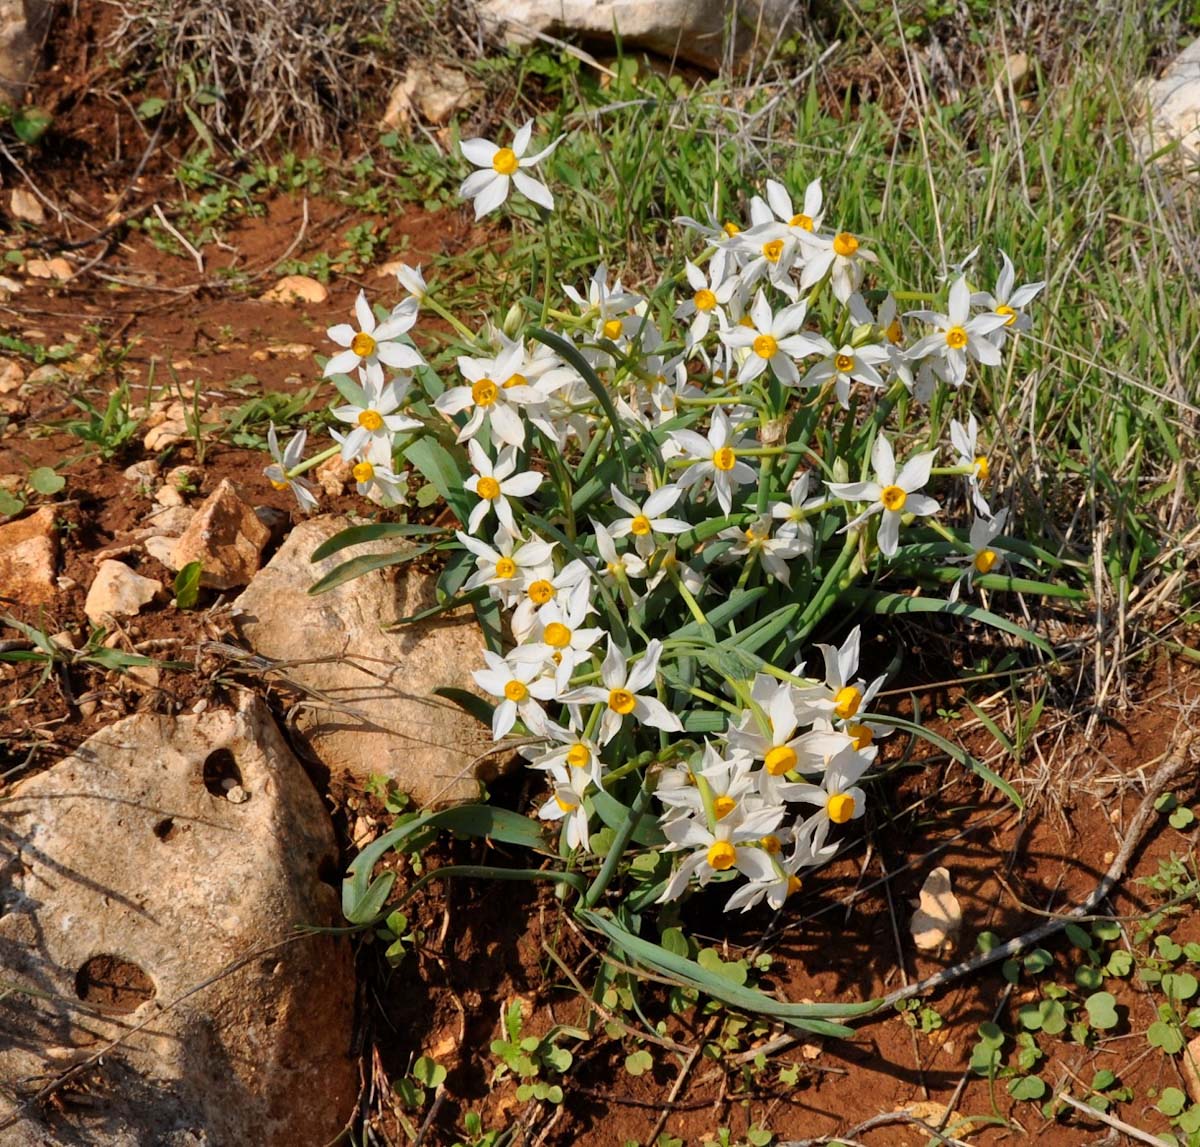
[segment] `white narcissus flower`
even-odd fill
[[[360,291],[355,304],[355,313],[359,325],[357,331],[351,324],[339,324],[327,329],[327,336],[338,345],[347,348],[331,357],[326,364],[323,375],[347,374],[360,367],[368,372],[368,378],[382,382],[382,364],[400,370],[408,370],[424,364],[424,359],[413,347],[398,340],[415,324],[418,314],[417,299],[409,298],[400,303],[382,323],[378,323],[364,293]]]
[[[840,825],[863,817],[866,807],[866,795],[857,782],[871,765],[871,758],[859,753],[851,746],[847,746],[830,759],[819,784],[800,783],[788,786],[788,800],[818,806],[818,812],[805,822],[801,831],[811,832],[814,847],[819,848],[824,844],[831,825]]]
[[[998,277],[994,294],[985,291],[972,293],[970,301],[973,306],[985,308],[989,311],[1004,318],[1004,323],[989,334],[987,338],[998,346],[1002,346],[1009,332],[1029,330],[1032,325],[1030,318],[1022,310],[1045,288],[1045,281],[1040,281],[1015,287],[1015,271],[1011,261],[1005,252],[1001,251],[1002,269]]]
[[[544,710],[539,702],[553,698],[555,693],[554,680],[541,676],[541,664],[533,660],[523,661],[513,657],[506,659],[490,651],[484,651],[487,668],[471,672],[477,684],[488,693],[501,699],[494,711],[492,727],[493,738],[498,741],[511,730],[518,716],[532,732],[538,735],[546,719]]]
[[[598,576],[607,585],[615,585],[631,578],[645,578],[647,570],[645,561],[635,552],[622,554],[617,551],[613,537],[608,529],[593,519],[592,525],[600,561],[597,567]]]
[[[460,187],[459,194],[474,201],[476,221],[504,203],[513,184],[527,198],[547,210],[554,209],[553,196],[546,186],[526,172],[552,153],[561,140],[561,136],[540,152],[526,156],[532,133],[533,120],[529,120],[517,131],[511,147],[501,147],[486,139],[475,138],[459,142],[463,156],[481,169],[469,175]]]
[[[885,384],[876,367],[889,359],[889,351],[881,345],[866,344],[856,347],[849,344],[844,344],[837,349],[831,348],[825,359],[809,370],[800,382],[801,386],[816,387],[833,379],[836,395],[841,406],[849,410],[850,387],[854,380],[877,389],[882,388]]]
[[[726,262],[719,250],[711,262],[709,276],[705,277],[703,271],[689,260],[685,264],[685,271],[688,282],[693,291],[692,298],[681,303],[675,312],[675,318],[687,318],[694,315],[690,324],[687,345],[689,349],[704,340],[709,331],[714,315],[719,315],[718,308],[728,305],[738,284],[736,277],[725,278]]]
[[[334,433],[335,439],[341,443],[341,459],[347,462],[364,455],[368,455],[371,461],[385,466],[390,464],[393,440],[397,433],[422,429],[422,422],[397,412],[408,388],[408,384],[375,382],[368,376],[357,400],[335,408],[331,412],[337,420],[351,425],[352,429],[344,436]]]
[[[557,689],[561,693],[567,689],[573,672],[580,663],[590,658],[588,652],[605,631],[597,627],[583,627],[592,607],[590,601],[590,587],[587,582],[582,582],[571,591],[565,603],[557,601],[549,602],[538,611],[536,627],[522,646],[522,657],[534,657],[539,654],[553,669]]]
[[[970,553],[951,556],[948,560],[951,564],[967,563],[967,567],[953,585],[949,597],[952,602],[957,600],[964,580],[969,590],[973,589],[975,576],[991,573],[1003,563],[1007,551],[995,541],[1003,532],[1009,510],[1005,508],[997,513],[994,518],[976,517],[972,524],[969,534]]]
[[[886,556],[893,557],[898,547],[899,530],[903,514],[926,516],[939,512],[940,505],[936,500],[919,492],[929,479],[935,452],[926,452],[913,456],[897,474],[892,447],[882,433],[877,436],[872,449],[872,461],[876,481],[845,483],[826,482],[828,489],[837,497],[850,501],[871,503],[866,510],[843,527],[844,532],[861,524],[872,515],[878,513],[882,514],[878,537],[879,550]]]
[[[759,376],[770,366],[781,383],[790,386],[798,385],[800,376],[795,360],[814,353],[827,353],[833,348],[823,337],[797,334],[807,315],[807,305],[803,302],[792,304],[774,315],[764,294],[760,289],[750,309],[751,327],[736,324],[721,336],[724,343],[731,348],[749,350],[739,370],[738,383],[744,384]]]
[[[778,220],[791,229],[799,238],[802,232],[811,235],[819,231],[823,220],[823,196],[820,178],[810,182],[805,188],[803,206],[800,212],[795,212],[791,198],[784,186],[777,181],[768,179],[765,185],[767,202]]]
[[[533,746],[524,746],[518,750],[529,762],[531,768],[546,770],[554,768],[577,770],[587,776],[598,787],[602,782],[604,767],[599,746],[575,727],[565,727],[547,718],[539,735],[546,738],[546,742]]]
[[[878,257],[872,252],[863,248],[857,235],[843,230],[830,238],[818,235],[800,239],[806,250],[806,258],[800,284],[801,290],[806,290],[818,283],[828,271],[834,296],[844,305],[860,286],[865,272],[865,262],[878,262]]]
[[[598,736],[599,744],[606,744],[619,730],[625,717],[631,715],[642,724],[667,731],[682,731],[682,723],[656,697],[642,694],[654,686],[663,644],[657,639],[650,641],[642,658],[630,669],[626,656],[609,636],[608,650],[601,668],[602,686],[586,686],[562,695],[560,699],[568,703],[583,702],[601,703],[605,705]]]
[[[800,539],[806,553],[811,552],[813,544],[813,531],[806,518],[814,510],[825,505],[827,500],[823,495],[809,499],[810,472],[805,471],[793,479],[788,492],[789,500],[776,502],[771,507],[771,517],[782,523],[778,530],[778,536],[792,536]]]
[[[655,533],[677,535],[685,532],[691,528],[690,523],[682,519],[662,516],[675,505],[684,492],[682,487],[672,484],[663,486],[649,495],[641,506],[622,492],[614,485],[610,485],[610,494],[615,504],[629,516],[616,519],[609,529],[612,539],[618,539],[632,534],[635,547],[643,558],[651,556],[657,547]]]
[[[819,644],[825,664],[825,678],[822,684],[801,694],[801,701],[833,721],[841,722],[849,736],[859,738],[861,733],[852,722],[863,707],[869,704],[884,682],[886,675],[881,675],[868,684],[862,679],[857,679],[862,629],[857,625],[847,637],[840,648],[825,644]],[[871,738],[864,736],[865,743],[869,744]]]
[[[405,504],[409,473],[405,471],[397,475],[390,465],[371,461],[369,458],[361,458],[352,466],[352,475],[358,494],[367,498],[379,505],[386,507]]]
[[[728,416],[719,408],[715,408],[707,438],[687,429],[670,432],[670,437],[691,460],[675,483],[678,487],[686,489],[710,477],[718,502],[724,513],[730,514],[734,487],[756,481],[756,470],[738,459],[738,445],[734,440]]]
[[[550,821],[563,820],[566,832],[566,842],[569,848],[589,848],[588,814],[584,802],[584,797],[591,786],[591,777],[586,771],[567,769],[560,765],[550,765],[548,770],[555,784],[551,797],[538,810],[538,818]]]
[[[764,836],[760,845],[773,859],[775,872],[772,877],[761,880],[750,880],[738,888],[725,904],[725,911],[737,909],[746,912],[765,898],[772,909],[778,911],[789,896],[799,891],[802,885],[798,872],[827,863],[838,851],[837,843],[823,843],[816,847],[814,839],[817,826],[814,822],[788,834],[793,837],[793,847],[786,859],[782,855],[784,831]]]
[[[691,816],[677,816],[666,821],[662,827],[669,842],[662,851],[694,850],[674,872],[658,902],[662,903],[679,898],[694,874],[702,887],[719,873],[735,869],[748,879],[759,882],[768,881],[774,874],[773,857],[762,841],[778,827],[785,813],[783,806],[761,808],[749,814],[739,824],[720,820],[713,831],[699,819]]]
[[[721,556],[721,561],[730,561],[757,556],[766,572],[786,586],[790,586],[790,570],[787,563],[811,549],[811,536],[808,546],[799,534],[781,532],[775,539],[770,536],[772,517],[764,515],[747,525],[727,528],[717,535],[718,539],[732,540],[734,544]]]
[[[947,313],[924,310],[909,312],[908,316],[932,324],[936,331],[913,345],[908,355],[911,362],[930,357],[943,360],[945,380],[960,387],[965,379],[968,356],[990,367],[1001,363],[1000,349],[986,337],[1007,322],[1006,316],[995,314],[970,315],[970,292],[965,279],[959,277],[950,288]]]
[[[522,405],[544,403],[546,395],[529,385],[521,370],[525,357],[521,343],[511,343],[496,357],[491,359],[459,356],[457,362],[459,370],[471,385],[451,387],[434,400],[433,406],[444,415],[453,416],[471,407],[470,417],[457,436],[458,443],[474,438],[485,424],[489,426],[493,436],[506,445],[524,447],[526,431],[519,409]]]
[[[729,820],[730,824],[741,823],[748,811],[741,803],[745,797],[754,795],[756,788],[755,778],[751,771],[752,757],[736,750],[726,759],[712,742],[706,742],[699,771],[683,764],[678,771],[665,774],[656,790],[656,797],[669,808],[689,810],[692,815],[706,812],[706,799],[716,821]],[[701,790],[701,779],[708,792]]]
[[[492,546],[461,531],[456,531],[457,538],[476,558],[476,571],[465,583],[463,589],[468,592],[482,585],[488,586],[490,595],[502,601],[506,607],[513,607],[520,599],[524,586],[536,578],[553,576],[552,553],[556,543],[548,543],[533,535],[529,541],[502,528],[497,533]]]
[[[290,472],[301,463],[308,430],[301,429],[294,435],[281,453],[274,425],[270,424],[268,434],[268,449],[274,462],[263,469],[263,473],[274,488],[281,491],[290,489],[302,510],[309,511],[317,508],[318,501],[307,481],[299,477],[289,477]]]
[[[956,452],[958,465],[972,467],[968,480],[973,502],[978,513],[986,517],[991,518],[990,506],[982,494],[981,487],[988,479],[990,475],[989,461],[986,455],[978,451],[978,423],[973,413],[965,426],[954,419],[950,425],[951,442]]]
[[[468,523],[468,531],[474,535],[489,511],[494,509],[501,525],[510,532],[516,533],[515,521],[508,497],[525,498],[531,496],[542,484],[545,476],[535,471],[515,473],[517,465],[517,450],[509,445],[501,450],[495,463],[490,460],[476,440],[470,439],[467,450],[476,473],[464,483],[464,488],[477,495],[482,500],[472,509]]]

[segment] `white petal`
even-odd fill
[[[548,210],[554,210],[554,200],[552,194],[544,184],[519,170],[512,175],[513,181],[520,192],[533,202]]]
[[[885,486],[893,484],[895,477],[895,460],[894,453],[890,444],[881,432],[876,438],[872,448],[872,464],[880,486]]]
[[[508,177],[496,174],[493,182],[475,197],[474,205],[476,221],[480,219],[500,206],[507,198],[511,181]]]
[[[499,150],[498,146],[490,141],[480,138],[474,138],[460,142],[460,149],[465,158],[477,166],[490,169],[494,158]]]

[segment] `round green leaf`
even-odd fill
[[[1163,1021],[1155,1021],[1147,1030],[1146,1035],[1150,1046],[1159,1048],[1169,1055],[1177,1054],[1184,1046],[1183,1037],[1176,1027]]]
[[[1103,981],[1103,974],[1097,969],[1088,965],[1083,965],[1076,969],[1074,978],[1076,983],[1079,987],[1089,991],[1099,989]]]
[[[1107,991],[1100,991],[1094,993],[1087,998],[1084,1005],[1091,1023],[1095,1027],[1100,1030],[1108,1030],[1117,1026],[1119,1022],[1115,997]]]
[[[627,1056],[625,1062],[626,1071],[632,1076],[641,1076],[653,1066],[653,1058],[647,1050],[639,1050]]]
[[[1176,1002],[1189,1001],[1196,993],[1200,985],[1194,975],[1186,973],[1165,973],[1160,981],[1162,989],[1169,999]]]
[[[49,495],[56,493],[66,485],[66,479],[50,467],[38,467],[30,472],[28,479],[29,486],[40,494]]]
[[[1163,1090],[1156,1107],[1162,1114],[1172,1117],[1179,1115],[1187,1105],[1187,1095],[1177,1087],[1167,1087]]]
[[[53,122],[52,114],[37,106],[23,106],[14,111],[10,120],[13,131],[21,141],[27,144],[34,144],[48,131]]]
[[[1019,1101],[1037,1101],[1044,1097],[1047,1091],[1046,1083],[1037,1076],[1026,1076],[1013,1079],[1008,1086],[1008,1091],[1013,1098]]]
[[[1038,948],[1030,952],[1024,959],[1024,965],[1027,970],[1035,974],[1045,970],[1053,965],[1053,956],[1044,949]]]

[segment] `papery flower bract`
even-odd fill
[[[348,462],[368,453],[372,444],[382,444],[384,449],[369,454],[371,461],[386,465],[390,464],[393,438],[398,433],[423,429],[423,424],[418,420],[397,412],[408,386],[394,382],[385,384],[372,382],[369,377],[362,386],[359,400],[334,408],[331,412],[338,420],[351,425],[352,429],[344,436],[334,435],[341,444],[341,459]]]
[[[517,452],[515,447],[507,446],[501,450],[495,463],[490,460],[476,440],[472,438],[468,444],[468,451],[475,474],[464,483],[464,488],[477,495],[482,500],[471,510],[467,529],[474,535],[490,510],[494,509],[501,525],[511,532],[516,532],[514,516],[508,501],[509,497],[523,498],[531,496],[542,484],[545,476],[533,470],[515,473],[517,465]]]
[[[732,433],[728,416],[719,407],[713,413],[707,438],[687,429],[670,432],[670,437],[693,461],[685,468],[675,484],[686,489],[710,477],[719,504],[726,515],[731,511],[734,487],[756,481],[756,471],[737,457],[738,445]]]
[[[318,501],[307,481],[300,477],[289,477],[290,471],[301,463],[308,430],[302,428],[291,438],[281,454],[275,429],[272,422],[269,427],[267,439],[268,449],[274,462],[263,469],[263,473],[276,490],[290,490],[296,498],[301,510],[310,511],[317,508]]]
[[[424,359],[413,347],[398,340],[415,324],[418,314],[417,299],[407,299],[395,307],[388,319],[378,324],[364,292],[360,291],[355,304],[356,317],[359,325],[357,330],[349,324],[339,324],[327,329],[327,336],[338,345],[347,348],[329,359],[323,371],[325,377],[337,374],[347,374],[359,367],[367,369],[374,381],[382,381],[382,364],[400,370],[408,370],[424,364]]]
[[[721,335],[722,341],[731,348],[749,350],[738,372],[738,382],[744,384],[754,379],[770,366],[781,383],[791,386],[797,385],[800,377],[795,360],[814,353],[823,353],[832,348],[823,337],[797,334],[807,315],[807,306],[803,302],[792,304],[774,315],[764,294],[760,289],[748,314],[753,326],[736,325]]]
[[[918,341],[909,351],[912,361],[931,356],[942,360],[945,365],[947,382],[960,387],[965,379],[968,356],[990,366],[1000,365],[1001,359],[999,349],[986,337],[1007,321],[1004,315],[986,314],[970,315],[970,291],[964,278],[958,278],[950,288],[947,314],[926,310],[910,311],[908,316],[933,324],[935,332]]]
[[[875,481],[844,483],[826,482],[828,489],[835,495],[848,501],[871,503],[865,511],[847,523],[842,532],[858,526],[875,513],[882,514],[878,537],[879,550],[889,558],[896,553],[902,515],[908,513],[918,516],[927,516],[938,512],[941,506],[936,500],[919,492],[929,479],[935,452],[913,455],[897,475],[893,450],[881,432],[876,438],[872,450],[872,463],[876,477]]]
[[[602,686],[586,686],[564,694],[560,699],[567,702],[597,702],[605,705],[598,736],[599,744],[606,744],[619,730],[625,717],[631,715],[641,724],[668,731],[681,731],[683,727],[678,717],[669,711],[657,697],[644,695],[643,691],[654,686],[663,644],[656,639],[650,641],[642,658],[631,669],[625,655],[609,635],[607,653],[601,667]]]
[[[553,680],[542,676],[540,663],[533,661],[523,661],[511,656],[507,659],[485,649],[486,668],[472,671],[473,678],[482,689],[501,700],[494,710],[492,726],[493,739],[499,740],[511,730],[518,716],[531,731],[538,735],[546,718],[541,702],[553,698],[556,692]]]
[[[562,136],[541,151],[529,156],[525,155],[531,139],[534,120],[529,120],[517,131],[511,147],[501,147],[483,137],[460,141],[460,149],[464,157],[481,169],[468,176],[459,188],[460,197],[473,199],[476,221],[497,208],[507,199],[512,183],[527,198],[547,210],[554,209],[553,196],[546,186],[526,172],[554,151]]]

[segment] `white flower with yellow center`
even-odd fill
[[[777,181],[768,179],[765,185],[767,202],[776,219],[789,228],[796,237],[809,236],[819,232],[824,217],[822,183],[819,178],[810,182],[805,189],[802,208],[798,213],[794,208],[792,200],[784,185]]]
[[[799,293],[791,273],[800,251],[798,242],[789,227],[775,220],[769,207],[756,196],[751,205],[751,215],[756,221],[754,226],[738,235],[730,247],[737,252],[742,265],[737,277],[738,293],[746,299],[754,285],[765,277],[772,286],[794,302]]]
[[[634,545],[640,555],[647,557],[653,554],[658,544],[655,534],[677,535],[685,532],[691,528],[690,523],[682,519],[662,516],[676,504],[685,491],[679,485],[667,484],[650,493],[641,505],[623,493],[614,485],[610,485],[610,494],[615,504],[629,516],[616,519],[609,528],[614,540],[631,535],[634,539]]]
[[[270,424],[268,432],[268,447],[273,463],[264,468],[263,473],[274,488],[281,491],[290,489],[303,512],[317,509],[318,501],[307,481],[300,477],[290,477],[290,472],[301,463],[308,430],[301,429],[291,439],[281,453],[274,425]]]
[[[576,559],[569,562],[556,574],[551,571],[530,571],[524,574],[520,599],[509,620],[512,633],[518,642],[524,642],[536,626],[538,611],[551,602],[565,598],[579,584],[588,582],[592,572],[583,561]]]
[[[472,509],[468,523],[468,531],[475,535],[487,514],[494,510],[501,525],[510,532],[517,533],[513,512],[508,499],[514,497],[519,499],[531,496],[542,484],[545,476],[535,471],[516,472],[517,452],[515,447],[507,446],[501,450],[494,464],[476,440],[472,438],[468,444],[468,451],[475,473],[464,484],[465,489],[477,495],[481,501]]]
[[[689,350],[706,338],[714,318],[720,318],[720,308],[727,306],[738,286],[737,279],[726,277],[726,262],[720,251],[710,262],[708,276],[690,260],[685,262],[685,272],[688,283],[692,290],[692,296],[680,304],[674,313],[674,317],[681,319],[691,318],[686,346]]]
[[[960,277],[951,286],[948,299],[948,310],[946,314],[930,310],[908,311],[908,316],[931,324],[935,329],[933,333],[918,341],[909,352],[909,358],[913,361],[929,358],[940,360],[944,369],[938,372],[952,385],[960,387],[965,379],[968,357],[989,366],[998,366],[1001,361],[1000,349],[987,337],[1007,322],[1006,316],[992,313],[970,316],[970,292],[965,279]]]
[[[832,381],[840,405],[845,409],[849,409],[850,388],[853,382],[857,381],[876,389],[882,388],[885,384],[876,367],[889,360],[888,350],[880,345],[866,344],[858,346],[844,344],[836,349],[827,343],[828,348],[825,358],[808,371],[801,381],[800,386],[811,387],[820,386]]]
[[[806,519],[816,510],[826,505],[827,500],[823,495],[809,498],[809,489],[811,478],[809,471],[804,471],[793,479],[789,488],[787,500],[773,503],[771,507],[771,517],[781,523],[778,528],[778,536],[793,536],[799,539],[803,547],[802,553],[811,553],[813,545],[813,530]]]
[[[632,578],[645,578],[647,570],[646,563],[636,552],[621,553],[617,549],[612,534],[604,525],[591,519],[598,555],[596,566],[596,574],[605,585],[618,587]]]
[[[547,719],[539,735],[547,739],[545,743],[532,746],[523,746],[519,751],[528,761],[531,768],[546,770],[554,768],[580,773],[590,779],[592,785],[599,786],[602,782],[604,767],[599,746],[574,726],[566,727]]]
[[[694,850],[673,873],[658,903],[678,899],[695,875],[703,887],[719,874],[735,870],[748,879],[758,882],[768,881],[774,873],[774,856],[762,842],[770,838],[782,821],[785,811],[781,806],[762,808],[750,813],[739,823],[719,820],[712,831],[702,820],[689,816],[677,816],[663,823],[662,828],[669,841],[662,851]]]
[[[565,602],[551,601],[538,611],[536,625],[520,648],[522,657],[536,658],[540,656],[544,665],[553,673],[559,694],[567,690],[572,674],[578,665],[590,659],[589,650],[606,632],[598,627],[585,627],[584,623],[593,609],[590,600],[590,587],[585,581],[572,590]]]
[[[836,722],[844,730],[851,724],[861,720],[860,714],[870,703],[884,682],[886,675],[880,675],[869,684],[857,677],[862,629],[856,625],[839,648],[824,643],[818,645],[824,659],[825,675],[823,683],[800,694],[802,702],[831,722]],[[811,746],[820,753],[822,742],[814,739]]]
[[[1001,251],[1002,268],[998,277],[994,293],[976,292],[971,295],[971,304],[1003,317],[1004,323],[986,337],[998,346],[1002,346],[1010,333],[1029,330],[1032,325],[1031,319],[1022,311],[1045,287],[1044,280],[1015,287],[1015,270],[1007,254]]]
[[[341,444],[341,459],[349,463],[364,454],[386,466],[390,460],[393,440],[398,433],[422,429],[423,424],[418,420],[397,412],[406,394],[408,384],[372,382],[369,377],[355,395],[355,399],[330,411],[339,421],[349,424],[353,428],[344,436],[334,435]]]
[[[995,572],[1002,566],[1008,551],[996,541],[1002,535],[1008,514],[1008,508],[1003,508],[992,518],[976,516],[969,531],[970,553],[950,556],[947,560],[952,565],[966,563],[966,568],[953,585],[948,599],[952,601],[957,601],[964,580],[969,591],[973,590],[975,577]]]
[[[400,370],[408,370],[424,364],[424,359],[413,347],[399,340],[415,323],[418,316],[417,299],[408,299],[399,304],[382,323],[378,323],[364,293],[360,291],[355,304],[358,329],[349,324],[339,324],[327,329],[327,335],[335,344],[347,348],[328,359],[323,373],[325,377],[340,374],[348,374],[361,367],[377,380],[382,378],[382,364]]]
[[[799,534],[780,533],[777,537],[771,538],[772,517],[764,515],[747,524],[728,528],[716,535],[719,540],[731,540],[734,544],[720,556],[720,561],[728,562],[757,558],[767,573],[790,588],[790,570],[787,563],[806,552],[805,542]],[[811,538],[807,549],[811,550]]]
[[[646,695],[642,692],[654,687],[663,645],[657,639],[651,640],[643,656],[630,669],[628,660],[610,636],[608,642],[608,650],[601,668],[602,686],[585,686],[565,694],[559,698],[568,703],[597,703],[605,705],[597,738],[600,744],[607,744],[620,729],[626,717],[631,716],[641,724],[667,731],[682,731],[683,726],[678,717],[653,695]]]
[[[897,551],[900,526],[905,514],[920,517],[935,514],[940,510],[940,504],[934,499],[919,492],[929,479],[935,452],[926,452],[913,456],[897,474],[893,449],[881,432],[875,440],[872,450],[872,463],[875,473],[875,481],[844,483],[826,482],[828,489],[837,497],[854,502],[869,502],[867,509],[847,523],[840,532],[845,532],[860,525],[877,512],[882,515],[878,534],[879,550],[890,558]]]
[[[724,513],[730,514],[734,489],[738,486],[756,481],[757,473],[752,467],[739,459],[738,452],[741,442],[733,434],[728,417],[719,407],[713,413],[707,438],[690,429],[670,431],[670,438],[690,461],[674,485],[685,489],[711,478],[717,500]]]
[[[632,312],[644,301],[641,295],[625,290],[618,279],[610,288],[608,284],[608,270],[606,264],[600,264],[586,285],[586,296],[570,284],[564,284],[563,291],[580,309],[583,316],[594,320],[594,331],[596,338],[616,342],[637,329],[642,320]]]
[[[502,528],[495,534],[494,547],[461,531],[456,531],[457,539],[476,557],[476,570],[462,587],[468,592],[480,586],[487,586],[491,596],[511,608],[522,598],[524,587],[530,580],[553,576],[552,554],[556,543],[548,543],[535,536],[527,540]]]
[[[744,800],[749,796],[753,800],[756,794],[755,778],[751,771],[752,759],[749,755],[736,751],[724,758],[712,742],[706,742],[699,770],[693,770],[687,763],[663,775],[654,795],[671,810],[687,810],[691,815],[708,814],[717,822],[739,823],[759,805],[755,802],[748,809]]]
[[[738,910],[747,911],[765,899],[770,907],[777,911],[782,908],[788,897],[799,891],[802,886],[801,871],[828,863],[838,851],[837,843],[822,843],[817,847],[814,838],[817,826],[814,820],[811,825],[802,825],[799,830],[786,832],[781,829],[763,838],[762,847],[772,857],[774,872],[763,880],[749,880],[735,891],[724,906],[726,911]],[[792,849],[786,857],[782,854],[788,837],[792,838]]]
[[[422,300],[427,292],[428,288],[419,264],[414,268],[401,261],[395,271],[396,277],[401,288],[408,292],[418,303]]]
[[[529,120],[518,130],[510,147],[501,147],[487,139],[476,138],[460,141],[460,150],[466,159],[481,169],[468,176],[459,189],[460,197],[473,199],[476,221],[506,201],[512,184],[527,198],[547,210],[554,209],[553,196],[545,185],[526,172],[553,152],[561,140],[561,136],[540,152],[526,156],[532,134],[533,120]]]
[[[849,231],[841,231],[831,237],[819,235],[801,237],[801,243],[805,249],[806,257],[800,283],[801,290],[808,290],[829,274],[832,293],[844,305],[861,284],[865,273],[865,263],[878,263],[878,256],[862,247],[859,237]]]
[[[956,465],[971,468],[967,481],[976,512],[989,519],[992,514],[990,507],[983,495],[981,488],[990,479],[990,464],[987,456],[978,446],[978,423],[973,413],[965,426],[956,420],[952,420],[950,426],[951,443],[956,453]]]
[[[556,692],[553,678],[541,676],[541,662],[520,659],[512,655],[506,659],[490,651],[483,651],[487,668],[472,671],[473,678],[482,689],[501,700],[494,710],[492,726],[493,739],[499,740],[513,728],[518,716],[530,731],[539,736],[546,719],[545,712],[540,702],[552,699]]]
[[[592,785],[591,778],[586,772],[552,765],[548,770],[553,780],[553,790],[551,796],[538,810],[539,819],[550,821],[563,821],[567,846],[572,849],[588,847],[590,842],[587,810],[583,801],[587,792]]]
[[[750,325],[737,324],[722,334],[722,341],[731,349],[748,351],[738,372],[738,382],[743,385],[757,377],[770,366],[781,383],[788,386],[798,385],[800,375],[795,361],[811,354],[822,353],[829,344],[824,338],[797,333],[805,320],[808,308],[804,302],[792,304],[774,315],[764,294],[760,289],[749,311]]]
[[[435,399],[433,405],[440,412],[449,417],[471,409],[469,419],[458,432],[457,441],[462,442],[475,437],[483,426],[489,426],[493,437],[505,444],[520,448],[525,445],[526,429],[520,413],[520,406],[545,402],[545,395],[530,385],[522,370],[525,356],[520,343],[511,343],[496,357],[491,359],[458,356],[458,369],[471,385],[450,387]]]
[[[405,504],[409,474],[406,470],[400,474],[396,474],[391,465],[373,461],[369,458],[361,457],[352,465],[352,475],[358,494],[381,506],[388,507]]]
[[[870,758],[859,753],[851,746],[847,746],[830,759],[820,784],[802,784],[789,785],[788,800],[817,806],[818,811],[805,821],[801,831],[810,833],[814,848],[822,848],[831,826],[844,824],[862,817],[866,809],[866,794],[857,783],[871,763]]]

